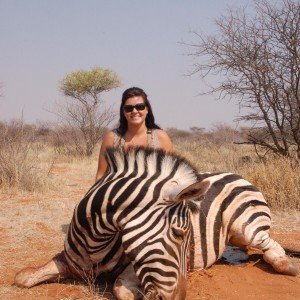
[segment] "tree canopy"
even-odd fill
[[[88,101],[91,96],[94,101],[99,100],[98,95],[103,92],[116,88],[120,86],[120,81],[116,73],[108,69],[104,69],[96,67],[89,71],[85,70],[81,70],[72,72],[66,75],[65,77],[61,82],[60,89],[64,95],[72,97],[81,101]]]

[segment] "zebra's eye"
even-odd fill
[[[182,229],[178,228],[176,228],[172,227],[172,233],[174,237],[175,238],[181,241],[183,241],[184,237],[184,231]]]

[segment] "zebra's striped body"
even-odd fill
[[[26,269],[18,273],[15,280],[17,285],[29,287],[41,282],[74,275],[89,280],[107,272],[119,273],[131,262],[142,287],[146,299],[161,299],[168,300],[185,299],[185,282],[188,257],[191,270],[208,267],[221,256],[226,244],[253,246],[264,251],[264,257],[278,272],[294,275],[299,271],[286,257],[283,248],[269,237],[270,219],[269,209],[261,193],[245,180],[235,174],[200,174],[185,160],[175,155],[167,155],[160,150],[129,149],[126,153],[119,149],[110,149],[106,155],[111,171],[94,185],[75,209],[66,239],[64,252],[56,257],[46,265],[36,269]],[[115,288],[118,299],[124,299],[124,294],[120,293],[120,286],[123,282],[121,278]]]

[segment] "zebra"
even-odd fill
[[[131,148],[126,151],[119,149],[108,149],[106,156],[109,166],[109,172],[93,186],[75,208],[65,241],[64,250],[43,266],[36,268],[26,268],[16,273],[15,284],[21,287],[30,287],[45,281],[54,281],[71,277],[83,278],[88,281],[110,272],[116,276],[131,265],[142,288],[142,294],[131,294],[132,299],[139,298],[143,294],[144,299],[181,299],[186,299],[186,274],[188,269],[193,270],[209,267],[219,258],[228,243],[235,245],[252,246],[264,251],[264,258],[277,272],[290,275],[298,274],[297,266],[287,258],[282,247],[269,237],[270,219],[270,212],[266,202],[261,193],[248,182],[237,175],[226,173],[200,173],[185,159],[175,154],[168,154],[160,150],[137,148]],[[124,280],[119,276],[113,289],[118,299],[125,299],[125,295],[120,292]]]
[[[268,263],[272,265],[277,272],[289,275],[296,276],[299,272],[297,265],[289,260],[285,254],[285,250],[274,240],[270,238],[269,233],[271,222],[271,217],[270,210],[262,194],[257,188],[237,174],[222,172],[209,173],[209,172],[198,173],[197,181],[202,187],[202,194],[197,199],[193,199],[188,202],[189,212],[189,218],[191,218],[191,237],[188,251],[186,254],[188,257],[188,270],[191,272],[208,268],[221,258],[228,246],[236,246],[244,251],[248,246],[263,251],[263,259]],[[116,280],[114,286],[114,294],[119,295],[124,294],[129,295],[133,299],[139,298],[137,292],[141,287],[138,278],[134,277],[135,271],[130,265]],[[299,256],[300,252],[288,250],[294,256]]]

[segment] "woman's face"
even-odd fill
[[[139,125],[145,122],[146,117],[148,113],[148,109],[145,104],[143,99],[142,96],[136,96],[127,99],[123,107],[123,112],[128,124],[133,124]]]

